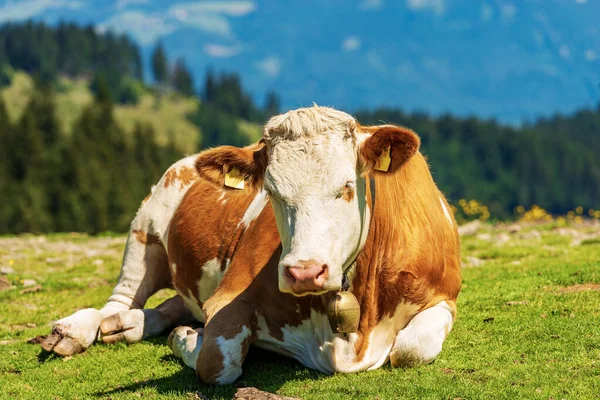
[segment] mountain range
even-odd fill
[[[184,57],[199,87],[208,68],[240,73],[245,86],[260,104],[267,89],[280,93],[284,109],[317,103],[352,111],[362,108],[398,107],[408,111],[418,110],[437,115],[448,112],[460,116],[473,115],[518,124],[555,113],[569,113],[584,107],[596,107],[600,102],[600,0],[325,0],[284,1],[268,0],[194,1],[148,0],[0,0],[0,23],[30,19],[54,24],[62,20],[94,25],[97,30],[126,33],[139,44],[145,60],[148,80],[150,52],[157,41],[162,41],[170,59]]]

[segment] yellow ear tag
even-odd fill
[[[225,176],[225,181],[224,183],[226,187],[228,187],[238,189],[244,189],[244,178],[241,174],[238,168],[232,168]]]
[[[391,162],[390,151],[390,147],[386,147],[381,154],[377,160],[375,167],[375,170],[380,171],[388,171]]]

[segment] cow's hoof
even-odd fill
[[[83,352],[85,349],[75,340],[71,338],[67,337],[62,337],[60,334],[54,333],[45,338],[42,342],[41,345],[44,350],[49,352],[53,352],[61,356],[71,356],[71,355]]]
[[[168,338],[168,345],[176,357],[181,358],[187,363],[186,359],[188,355],[195,352],[195,350],[199,349],[203,339],[203,328],[199,328],[195,330],[187,326],[179,326],[172,331]]]
[[[84,351],[96,340],[101,319],[101,315],[99,311],[94,309],[81,310],[70,316],[57,321],[53,327],[52,334],[48,336],[42,341],[41,345],[44,350],[62,356],[70,356]]]
[[[138,309],[132,309],[114,314],[102,320],[100,327],[103,342],[109,344],[115,343],[121,341],[125,341],[128,343],[134,343],[144,339],[144,315],[142,310]]]

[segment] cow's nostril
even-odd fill
[[[297,280],[296,278],[291,271],[291,268],[293,267],[287,266],[284,268],[285,272],[285,276],[293,282],[294,282]]]
[[[317,274],[316,279],[318,279],[326,273],[328,268],[327,264],[325,264],[322,266],[322,270]]]

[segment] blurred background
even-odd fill
[[[436,182],[452,203],[458,221],[519,219],[553,221],[559,224],[578,219],[600,218],[600,4],[597,0],[369,0],[293,1],[253,0],[225,1],[110,0],[0,0],[0,233],[76,231],[87,232],[126,231],[140,203],[170,164],[185,155],[219,144],[244,145],[260,139],[262,125],[270,115],[317,102],[353,113],[362,124],[396,123],[410,127],[422,135],[422,152],[427,156]]]

